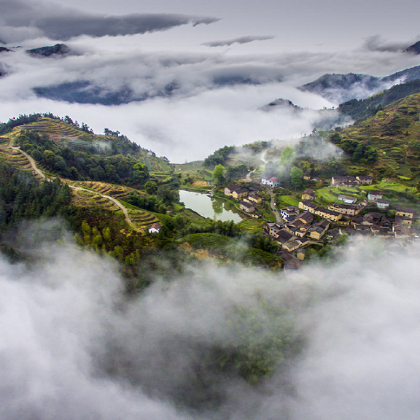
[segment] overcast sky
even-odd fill
[[[287,1],[283,0],[245,0],[239,1],[211,0],[181,0],[176,1],[164,0],[145,2],[134,0],[123,0],[116,2],[112,0],[73,0],[71,5],[87,12],[114,15],[138,13],[176,13],[216,17],[222,20],[202,33],[196,33],[191,41],[209,41],[235,38],[248,35],[266,36],[270,35],[276,38],[262,45],[258,44],[253,50],[268,52],[302,50],[340,50],[358,47],[366,37],[378,34],[389,40],[405,42],[416,39],[420,34],[418,23],[418,16],[420,12],[420,2],[413,0],[403,0],[399,2],[374,0],[367,1],[359,0],[322,0],[318,1],[308,0]],[[67,7],[68,1],[56,0],[54,2]]]
[[[408,0],[396,4],[376,1],[272,1],[173,1],[161,0],[145,3],[129,0],[75,0],[70,3],[58,0],[0,0],[0,40],[14,53],[0,53],[0,73],[7,73],[0,80],[0,122],[22,113],[49,112],[62,116],[67,114],[76,120],[85,122],[100,134],[105,127],[122,132],[134,141],[175,162],[205,158],[209,153],[225,145],[239,145],[258,140],[289,139],[311,131],[321,118],[316,110],[335,107],[340,100],[330,102],[316,95],[301,92],[296,88],[327,73],[362,73],[382,76],[420,64],[420,57],[401,52],[420,38],[417,19],[420,3]],[[129,90],[133,102],[112,107],[95,104],[80,104],[40,98],[35,95],[34,88],[85,81],[104,94]],[[44,59],[30,57],[24,50],[65,42],[75,55]],[[269,113],[261,111],[261,107],[278,98],[287,99],[308,110],[292,115],[288,109],[278,109]],[[168,87],[176,87],[171,97],[161,97]],[[374,92],[365,92],[359,88],[356,94],[362,97]]]

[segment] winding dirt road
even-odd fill
[[[123,206],[119,201],[112,197],[107,195],[102,194],[80,187],[73,186],[68,184],[70,188],[76,191],[83,191],[98,195],[105,198],[110,200],[115,204],[122,210],[126,220],[130,227],[137,232],[140,232],[141,230],[137,228],[137,227],[130,218],[126,207]],[[51,179],[47,178],[45,174],[38,168],[34,159],[29,155],[18,147],[14,146],[13,145],[12,149],[18,151],[24,155],[28,160],[33,170],[40,176],[48,181],[51,181]]]

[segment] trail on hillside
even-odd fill
[[[93,194],[97,194],[100,196],[110,200],[115,204],[122,210],[126,220],[130,227],[137,232],[142,232],[134,223],[129,216],[127,208],[120,203],[119,201],[112,197],[96,192],[87,189],[82,187],[78,187],[67,184],[71,188],[76,191],[82,190]],[[44,173],[38,168],[34,159],[29,155],[18,147],[13,145],[12,149],[18,151],[24,155],[28,160],[33,170],[40,176],[48,181],[52,181],[46,177]]]

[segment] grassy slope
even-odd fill
[[[419,182],[420,170],[420,151],[412,147],[412,142],[420,139],[420,126],[419,122],[420,110],[420,93],[404,98],[389,105],[372,117],[343,130],[342,136],[360,141],[369,142],[379,150],[379,159],[375,165],[369,166],[351,163],[352,172],[369,169],[379,177],[398,177],[409,185]]]

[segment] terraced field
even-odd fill
[[[127,187],[123,186],[100,182],[88,181],[78,182],[73,183],[74,186],[78,186],[92,190],[104,195],[108,195],[115,198],[119,200],[125,200],[131,191],[135,191],[139,194],[144,194],[143,192]]]
[[[420,109],[420,94],[414,94],[389,105],[382,111],[377,112],[375,116],[347,128],[342,131],[342,136],[356,140],[368,142],[378,149],[379,155],[378,161],[370,169],[377,170],[381,176],[395,177],[399,175],[407,178],[407,180],[415,180],[420,178],[419,161],[420,163],[420,155],[418,142],[420,138],[420,125],[419,121]]]
[[[62,121],[44,117],[42,117],[37,121],[20,127],[21,129],[25,129],[29,131],[35,131],[42,134],[42,133],[47,134],[51,137],[66,137],[64,136],[73,137],[78,137],[84,134],[84,132],[77,128]]]
[[[153,224],[159,222],[159,219],[153,214],[146,211],[140,210],[135,210],[129,209],[128,212],[131,219],[140,229],[145,230]]]

